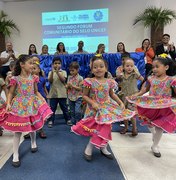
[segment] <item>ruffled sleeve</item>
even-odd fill
[[[174,76],[171,82],[171,87],[176,88],[176,76]]]
[[[115,89],[117,90],[118,88],[118,84],[115,80],[111,79],[108,79],[109,84],[110,88]]]
[[[17,80],[15,76],[11,77],[10,81],[9,86],[15,86],[17,84]]]
[[[34,82],[38,83],[39,81],[39,77],[35,75],[33,75]]]
[[[91,78],[88,78],[84,79],[83,83],[83,87],[87,88],[91,88],[92,85]]]

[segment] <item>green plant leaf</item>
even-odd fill
[[[13,21],[14,20],[9,20],[7,19],[8,15],[5,13],[3,12],[5,11],[0,11],[0,33],[4,34],[6,36],[10,36],[13,30],[15,30],[19,32],[19,28],[17,26]]]

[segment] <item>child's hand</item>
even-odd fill
[[[67,83],[67,87],[71,89],[72,88],[72,84],[71,83]]]
[[[134,95],[126,97],[127,98],[130,100],[132,100],[136,99],[136,94],[134,94]]]
[[[6,106],[6,111],[11,111],[12,109],[11,110],[11,106],[12,105],[8,104]]]
[[[92,108],[96,111],[100,110],[99,109],[99,105],[98,104],[94,102],[92,105]]]

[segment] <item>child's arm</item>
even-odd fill
[[[51,84],[53,81],[53,72],[54,74],[53,69],[52,71],[50,71],[48,76],[48,80]]]
[[[144,94],[149,91],[150,87],[150,84],[146,82],[144,83],[143,84],[140,91],[139,92],[134,94],[133,96],[140,96]]]
[[[16,85],[12,85],[12,87],[11,85],[8,93],[6,102],[7,104],[6,109],[7,111],[11,110],[11,103],[16,87]]]
[[[8,93],[8,92],[6,84],[5,83],[2,87],[2,88],[4,91],[7,99]]]
[[[48,90],[47,92],[46,84],[44,84],[44,88],[43,86],[46,97],[48,96]]]
[[[142,83],[144,80],[143,76],[140,75],[138,79],[138,81],[139,79]]]
[[[60,79],[61,82],[65,84],[66,79],[61,73],[61,71],[56,71],[57,74],[59,79]]]
[[[82,91],[82,89],[83,81],[81,80],[78,85],[79,86],[75,86],[71,84],[71,88],[73,88],[77,90],[78,91]]]
[[[94,102],[90,97],[89,99],[89,95],[90,89],[88,88],[83,88],[83,99],[88,103],[91,105],[92,105],[93,108],[96,112],[99,108],[98,103]]]
[[[121,107],[124,111],[125,107],[123,103],[119,98],[114,92],[112,88],[110,88],[109,94],[112,99],[118,103],[120,107]]]
[[[39,98],[44,100],[45,102],[45,100],[42,95],[38,92],[37,82],[34,82],[34,92]]]

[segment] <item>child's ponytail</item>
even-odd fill
[[[16,62],[13,75],[16,76],[20,75],[21,71],[21,63],[25,63],[27,60],[31,58],[29,55],[28,55],[23,54],[19,56],[17,61]]]

